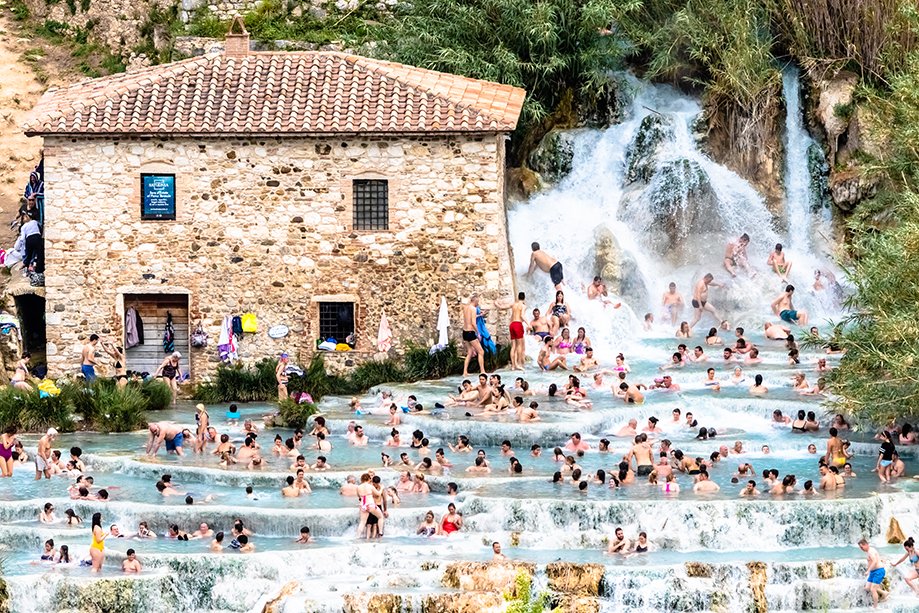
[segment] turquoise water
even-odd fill
[[[214,455],[144,455],[144,432],[110,435],[75,433],[60,436],[55,447],[80,446],[96,487],[109,490],[110,502],[69,499],[66,476],[36,481],[30,465],[19,466],[13,478],[0,482],[0,534],[14,596],[38,582],[86,579],[88,571],[77,566],[40,564],[37,560],[45,538],[68,546],[77,561],[88,556],[89,526],[42,525],[36,520],[44,502],[53,502],[58,518],[70,507],[87,522],[93,511],[103,512],[103,525],[117,524],[129,538],[107,540],[106,573],[119,574],[120,561],[129,547],[136,549],[150,581],[161,581],[185,556],[212,558],[224,574],[233,575],[232,560],[246,557],[235,551],[209,552],[210,538],[182,542],[171,539],[139,540],[131,537],[141,520],[162,535],[171,523],[191,533],[203,522],[225,532],[240,517],[252,531],[258,559],[274,555],[344,558],[341,576],[321,583],[362,586],[367,563],[398,570],[431,558],[446,562],[490,559],[489,543],[497,539],[512,558],[543,564],[557,560],[605,564],[610,584],[628,590],[624,569],[651,573],[647,580],[655,583],[688,561],[714,562],[741,569],[753,559],[777,566],[829,559],[850,565],[854,581],[864,557],[853,543],[864,534],[878,539],[892,516],[910,533],[915,527],[919,484],[908,477],[882,487],[873,472],[877,446],[870,432],[851,432],[854,473],[843,490],[809,498],[801,496],[739,498],[741,485],[753,477],[761,489],[764,468],[797,475],[799,489],[807,479],[818,481],[817,462],[825,447],[826,431],[801,435],[771,423],[772,411],[815,410],[827,421],[816,398],[793,393],[789,382],[794,369],[782,362],[782,348],[760,340],[765,363],[757,366],[771,392],[765,397],[749,397],[744,386],[726,386],[718,393],[703,388],[704,365],[691,365],[673,376],[683,389],[679,392],[648,391],[644,405],[626,405],[606,388],[589,391],[594,407],[587,411],[544,396],[549,382],[564,384],[568,374],[526,372],[544,421],[522,425],[507,415],[485,418],[462,406],[436,414],[406,415],[398,428],[407,442],[416,428],[429,437],[431,452],[443,447],[451,467],[427,476],[432,494],[402,493],[400,505],[390,509],[384,541],[388,554],[371,563],[364,555],[378,556],[376,544],[356,539],[357,503],[337,492],[347,476],[374,469],[386,485],[396,485],[404,468],[380,466],[382,451],[397,459],[403,451],[414,465],[423,457],[416,449],[384,447],[389,430],[375,389],[360,399],[370,414],[355,415],[348,409],[349,398],[328,397],[320,405],[332,432],[328,471],[305,473],[314,492],[298,498],[283,498],[279,492],[294,460],[270,455],[275,433],[287,439],[289,430],[263,428],[262,417],[275,410],[270,404],[241,405],[241,413],[257,424],[265,461],[262,469],[220,468]],[[552,484],[552,474],[561,467],[551,452],[577,430],[593,448],[576,461],[588,479],[601,469],[610,474],[630,447],[630,438],[614,436],[630,417],[638,420],[640,430],[652,414],[661,418],[655,442],[665,438],[688,455],[705,457],[740,440],[744,451],[714,464],[709,473],[722,490],[714,494],[694,495],[690,476],[678,474],[679,495],[666,495],[642,478],[616,489],[592,481],[583,493],[570,482]],[[426,511],[433,510],[438,520],[454,500],[467,521],[463,530],[452,537],[417,538],[414,531]],[[650,381],[675,339],[649,339],[630,362],[630,381]],[[444,400],[462,378],[454,377],[441,381],[387,387],[400,399],[412,392],[425,407]],[[649,554],[624,557],[606,555],[605,548],[613,530],[621,525],[631,539],[643,529],[653,546]],[[454,453],[447,447],[462,434],[469,437],[474,450],[483,449],[493,471],[489,475],[467,473],[476,453]],[[272,572],[311,584],[327,573],[318,563],[305,567],[298,562]],[[697,430],[672,421],[672,409],[692,412],[700,424],[720,432],[713,440],[696,440]],[[153,485],[165,473],[197,502],[187,506],[183,496],[162,497]],[[186,403],[152,418],[193,426],[194,406]],[[208,407],[215,426],[241,444],[242,426],[227,426],[221,417],[225,406]],[[362,424],[370,439],[367,447],[351,447],[344,436],[351,421]],[[524,470],[513,475],[500,444],[507,439]],[[301,526],[309,525],[316,542],[306,547],[293,542]],[[919,469],[913,448],[901,448],[909,477]],[[751,463],[754,475],[731,482],[740,464]],[[810,376],[817,353],[806,352],[800,368]],[[320,454],[305,438],[302,451],[309,464]],[[609,452],[596,451],[600,437],[611,440]],[[459,485],[456,498],[446,495],[449,482]],[[420,592],[438,589],[436,576],[428,588],[422,580]],[[35,436],[23,437],[27,448],[35,447]],[[891,558],[899,552],[894,545],[882,551]],[[534,443],[543,447],[537,458],[529,450]],[[733,370],[719,365],[719,378]],[[16,599],[18,610],[31,610]]]
[[[342,611],[344,594],[359,591],[400,593],[412,601],[405,609],[422,610],[416,597],[441,591],[446,562],[488,560],[496,540],[510,558],[544,565],[555,560],[604,565],[603,611],[749,611],[753,606],[748,562],[763,562],[768,570],[764,596],[771,611],[864,609],[864,555],[854,544],[866,536],[890,564],[902,549],[885,543],[884,533],[895,518],[907,535],[919,535],[919,464],[915,448],[900,446],[906,477],[884,486],[873,472],[878,446],[871,431],[848,431],[855,474],[842,490],[813,497],[768,495],[762,470],[796,475],[799,490],[807,479],[819,482],[818,460],[825,451],[828,421],[820,397],[801,395],[791,388],[793,375],[802,372],[813,387],[820,357],[832,368],[840,358],[814,349],[802,349],[800,364],[790,365],[784,343],[764,339],[761,330],[781,284],[766,272],[755,279],[721,279],[723,245],[744,230],[754,233],[751,253],[765,253],[781,235],[772,226],[773,217],[751,186],[700,153],[685,128],[700,110],[698,103],[663,87],[647,87],[623,125],[578,136],[572,177],[555,189],[509,211],[510,236],[522,274],[530,241],[536,239],[564,260],[574,327],[585,325],[602,367],[611,369],[620,350],[631,368],[627,381],[652,385],[679,343],[702,346],[711,318],[700,323],[691,339],[676,339],[672,326],[660,323],[660,294],[672,278],[689,302],[691,286],[703,270],[713,270],[726,287],[713,289],[712,298],[760,349],[761,364],[723,361],[720,347],[704,347],[709,360],[669,371],[681,391],[646,390],[644,405],[626,404],[611,392],[616,373],[607,373],[595,388],[590,375],[579,375],[593,407],[577,407],[547,396],[549,384],[564,386],[570,372],[533,369],[538,344],[527,338],[528,369],[525,374],[542,420],[523,424],[509,414],[487,415],[466,407],[448,407],[435,413],[402,415],[401,434],[406,445],[417,428],[429,439],[431,453],[443,447],[451,467],[426,476],[431,494],[405,493],[390,512],[380,541],[357,539],[358,500],[338,493],[348,476],[374,470],[386,485],[396,485],[404,468],[383,468],[380,454],[407,455],[413,466],[423,457],[416,449],[384,447],[391,428],[379,392],[391,390],[401,405],[411,393],[429,410],[455,392],[462,377],[405,385],[385,385],[362,396],[363,415],[349,411],[349,397],[332,395],[319,404],[331,431],[332,451],[320,453],[304,438],[303,454],[310,465],[324,454],[331,469],[305,473],[313,493],[288,499],[279,493],[294,460],[271,456],[274,435],[289,438],[289,429],[264,429],[263,417],[276,409],[270,404],[240,404],[240,415],[256,423],[265,461],[260,470],[219,466],[214,455],[144,455],[146,433],[61,435],[54,446],[64,451],[78,444],[97,487],[109,490],[110,502],[69,498],[70,476],[35,481],[31,463],[17,467],[14,478],[0,480],[0,552],[15,612],[79,609],[86,599],[79,591],[91,578],[86,568],[37,562],[46,538],[68,546],[75,561],[88,557],[90,515],[100,511],[105,529],[116,523],[129,537],[106,540],[105,578],[121,577],[120,564],[128,548],[135,548],[145,570],[127,585],[137,611],[259,611],[286,581],[299,585],[284,611]],[[641,199],[630,211],[618,208],[630,198],[622,178],[622,163],[639,123],[652,107],[677,120],[659,156],[689,155],[713,185],[718,232],[684,232],[683,259],[655,252],[642,212],[655,204]],[[551,453],[577,431],[592,448],[576,461],[588,479],[601,470],[612,474],[631,446],[630,437],[615,436],[631,418],[641,431],[651,416],[661,419],[654,449],[664,437],[689,457],[706,457],[740,440],[744,453],[730,453],[709,470],[719,493],[695,495],[691,476],[676,473],[680,494],[667,496],[641,478],[616,490],[592,481],[582,493],[572,483],[552,484],[551,477],[560,466]],[[637,272],[623,309],[612,310],[586,300],[577,288],[594,274],[593,223],[608,227]],[[142,521],[162,536],[171,524],[191,533],[203,522],[227,533],[238,518],[251,530],[256,553],[210,552],[209,540],[136,539],[131,536]],[[831,265],[814,251],[792,251],[800,299],[824,335],[840,306],[810,290],[812,269]],[[429,509],[439,521],[453,501],[464,518],[464,528],[448,537],[417,537],[417,526]],[[796,434],[771,422],[776,408],[792,418],[800,410],[816,412],[822,426],[818,433]],[[631,540],[645,530],[651,550],[643,555],[611,556],[604,551],[619,526]],[[469,474],[475,454],[450,451],[461,434],[486,454],[491,474]],[[149,418],[194,427],[194,403],[185,402]],[[520,286],[539,308],[553,295],[547,279],[520,279]],[[239,446],[244,438],[241,424],[229,426],[223,416],[227,406],[211,406],[212,424]],[[166,472],[197,504],[187,505],[183,496],[162,497],[153,486]],[[891,610],[915,610],[916,602],[902,581],[894,580]],[[352,447],[344,437],[350,422],[362,424],[369,439],[368,447]],[[546,232],[559,224],[561,210],[589,233]],[[507,440],[524,470],[514,475],[500,445]],[[54,504],[58,522],[41,525],[37,517],[46,501]],[[711,577],[690,577],[687,561],[712,565]],[[740,498],[740,490],[750,477],[764,493],[755,498]],[[694,429],[670,419],[675,408],[699,421]],[[759,373],[770,392],[751,397],[748,388]],[[67,507],[85,520],[78,528],[60,523]],[[302,526],[308,526],[316,542],[306,546],[293,542]],[[703,383],[708,366],[723,386],[717,393]],[[817,563],[833,561],[834,579],[820,578]],[[641,327],[642,313],[651,311],[659,321],[649,332]],[[700,425],[718,431],[715,439],[697,440]],[[735,367],[742,367],[746,380],[737,386],[729,380]],[[751,463],[754,475],[734,477],[742,463]],[[33,455],[38,437],[22,436]],[[609,452],[596,451],[601,438],[610,439]],[[521,373],[500,372],[508,386]],[[457,483],[458,495],[448,496],[448,483]],[[721,332],[726,344],[733,343],[733,332]],[[538,458],[529,451],[535,443],[543,449]],[[546,584],[540,567],[536,584]]]

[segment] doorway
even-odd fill
[[[32,353],[32,365],[44,364],[46,359],[46,334],[45,311],[45,298],[36,294],[26,293],[13,297],[20,324],[20,330],[22,337],[22,348],[24,352]]]
[[[130,317],[139,324],[137,328],[139,343],[128,348],[127,331],[124,338],[125,346],[126,369],[142,373],[154,373],[168,354],[163,345],[163,338],[167,320],[170,315],[174,331],[173,348],[183,356],[180,361],[182,373],[190,373],[189,350],[189,294],[124,294],[125,331]]]

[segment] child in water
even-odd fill
[[[240,417],[237,405],[235,404],[231,404],[225,415],[229,425],[238,425],[238,421]]]

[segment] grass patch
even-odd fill
[[[69,30],[69,24],[49,19],[42,22],[35,30],[35,34],[44,38],[52,42],[59,43],[63,41]]]
[[[10,5],[10,10],[15,21],[25,21],[29,19],[31,15],[28,7],[23,0],[13,0]]]
[[[0,389],[0,430],[12,425],[21,431],[40,432],[52,426],[63,432],[75,430],[79,426],[84,429],[105,432],[126,432],[140,429],[146,426],[145,411],[166,408],[171,402],[168,386],[158,381],[140,384],[130,383],[121,391],[111,379],[100,379],[89,385],[79,382],[66,382],[59,384],[60,392],[57,396],[42,397],[37,390],[28,392],[7,388]]]
[[[278,362],[273,359],[266,359],[257,363],[252,367],[244,366],[240,363],[228,366],[224,365],[219,366],[212,382],[201,383],[196,386],[194,394],[195,398],[207,404],[214,404],[230,402],[252,402],[265,401],[271,398],[276,398],[277,384],[274,373]]]
[[[348,395],[359,394],[384,383],[408,383],[422,380],[437,379],[462,373],[463,361],[459,356],[455,345],[451,343],[446,349],[431,355],[425,347],[409,346],[402,359],[372,360],[363,362],[346,376],[330,375],[326,371],[322,352],[317,353],[306,368],[302,377],[293,375],[289,377],[288,390],[290,394],[308,393],[317,402],[326,395]],[[194,396],[196,400],[209,404],[264,401],[276,399],[277,395],[275,372],[277,360],[266,359],[251,367],[245,367],[240,364],[230,366],[220,365],[213,381],[199,384],[195,389]],[[497,354],[487,354],[485,363],[488,371],[497,370],[509,363],[510,346],[499,346]]]
[[[311,403],[298,403],[289,399],[279,403],[279,417],[285,427],[292,428],[305,428],[309,418],[317,412],[317,408],[315,404]],[[274,423],[276,427],[281,424]]]
[[[164,410],[171,407],[172,401],[172,393],[170,388],[161,380],[152,379],[145,382],[140,385],[140,390],[146,401],[146,410],[155,411]]]

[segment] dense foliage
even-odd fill
[[[306,402],[300,403],[288,399],[279,403],[279,411],[278,416],[285,427],[290,428],[305,428],[310,417],[317,412],[317,408],[315,404]],[[274,426],[281,425],[275,421]]]
[[[519,571],[516,576],[514,582],[513,589],[505,592],[502,596],[508,604],[506,609],[507,613],[540,613],[546,610],[549,603],[549,594],[545,591],[535,592],[533,588],[531,577],[524,571]]]
[[[432,355],[426,347],[409,346],[401,359],[369,360],[360,364],[345,376],[327,374],[321,351],[316,354],[304,371],[303,376],[290,375],[287,389],[291,396],[301,393],[307,393],[316,401],[327,395],[349,395],[358,394],[385,383],[401,383],[440,378],[461,373],[464,364],[453,343]],[[235,402],[266,401],[278,398],[274,372],[277,364],[276,360],[266,359],[251,367],[240,365],[219,366],[214,381],[198,384],[194,394],[196,399],[208,404]],[[486,354],[486,368],[491,372],[509,363],[509,346],[499,346],[497,354]]]
[[[617,0],[615,20],[625,37],[632,42],[634,55],[638,56],[648,78],[665,78],[704,86],[706,96],[718,101],[729,101],[747,109],[759,104],[762,93],[780,82],[779,70],[772,54],[773,38],[769,28],[770,16],[761,0]]]
[[[888,146],[884,158],[872,160],[873,171],[886,173],[888,181],[874,202],[869,202],[850,219],[851,251],[853,258],[849,276],[857,291],[849,305],[853,314],[842,322],[838,345],[847,352],[837,370],[831,374],[830,383],[837,396],[834,401],[835,408],[875,423],[885,423],[892,418],[919,415],[919,254],[919,153],[915,145],[919,136],[919,53],[915,52],[904,60],[904,67],[891,77],[891,91],[885,96],[874,94],[869,102],[884,116]]]
[[[918,5],[910,0],[766,0],[781,42],[798,61],[808,67],[819,69],[830,73],[842,67],[854,68],[865,78],[872,80],[884,80],[892,73],[902,69],[907,55],[919,42],[914,22]]]
[[[523,128],[547,117],[570,89],[584,97],[596,95],[609,81],[608,71],[619,67],[624,50],[621,39],[610,31],[614,0],[416,0],[404,4],[383,34],[385,40],[379,52],[400,62],[432,69],[519,86],[528,91],[521,120]]]
[[[142,384],[133,382],[120,391],[112,380],[100,379],[90,384],[79,382],[67,382],[59,384],[60,394],[42,397],[37,390],[26,392],[9,387],[0,389],[0,429],[13,425],[21,431],[40,432],[52,426],[63,432],[73,430],[78,427],[103,432],[122,432],[140,429],[146,425],[145,411],[166,408],[172,402],[169,388],[160,381],[150,381]]]
[[[863,254],[851,267],[850,277],[858,292],[851,302],[853,314],[844,321],[844,331],[839,340],[839,346],[847,352],[838,368],[831,373],[829,384],[838,396],[834,402],[836,409],[875,423],[884,423],[897,417],[919,415],[919,309],[916,304],[919,293],[919,194],[906,191],[895,204],[894,214],[902,220],[894,227],[882,232],[858,228],[852,247]]]

